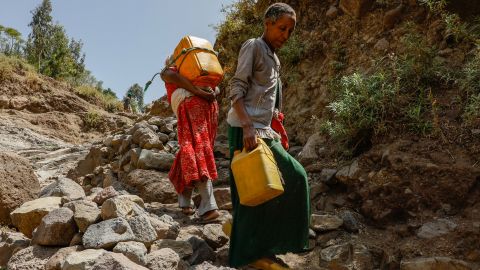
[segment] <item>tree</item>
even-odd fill
[[[0,25],[0,52],[5,54],[7,55],[11,55],[22,56],[23,45],[24,41],[21,37],[21,33],[15,29],[14,28],[6,27]],[[4,33],[5,37],[3,37],[2,32]]]
[[[26,49],[26,53],[28,61],[32,64],[36,66],[41,73],[43,73],[44,65],[49,53],[49,48],[51,45],[51,37],[54,29],[54,25],[52,23],[52,16],[51,18],[52,6],[50,0],[43,0],[41,5],[32,11],[32,22],[28,25],[32,28],[32,32],[29,34]]]
[[[70,42],[69,47],[73,63],[73,67],[71,76],[72,76],[74,84],[78,85],[78,81],[79,81],[86,70],[85,69],[85,56],[84,52],[82,55],[82,48],[83,44],[81,40],[77,41],[76,40],[72,38]]]
[[[67,36],[62,26],[57,24],[53,26],[51,38],[45,56],[47,57],[44,62],[42,73],[48,76],[55,78],[65,78],[70,77],[74,72],[75,66],[71,53],[69,46],[69,41]]]

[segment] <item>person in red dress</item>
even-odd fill
[[[191,197],[194,186],[201,195],[201,203],[197,210],[201,221],[208,222],[214,220],[220,216],[213,192],[212,181],[217,180],[217,172],[214,158],[213,149],[218,122],[218,105],[215,98],[216,94],[214,90],[217,86],[198,86],[178,73],[176,67],[172,66],[164,70],[161,75],[166,87],[168,100],[177,116],[177,135],[180,148],[168,176],[179,196],[179,205],[185,215],[195,214]]]

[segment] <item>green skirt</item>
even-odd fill
[[[291,252],[297,253],[304,252],[308,245],[308,241],[310,217],[310,206],[309,189],[306,172],[300,163],[284,150],[280,142],[276,140],[263,139],[271,149],[285,181],[285,193],[263,204],[253,207],[240,205],[233,174],[230,170],[230,182],[233,211],[233,226],[230,240],[229,263],[231,267],[239,267],[253,262],[258,259],[284,253]],[[229,127],[228,132],[230,156],[233,157],[233,152],[243,148],[243,133],[242,128],[234,127]]]

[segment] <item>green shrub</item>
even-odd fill
[[[81,97],[89,102],[97,105],[109,112],[115,112],[123,110],[123,105],[115,96],[108,94],[103,93],[96,88],[91,86],[87,86],[83,85],[85,86],[80,86],[75,88],[75,92]]]
[[[467,98],[465,111],[463,116],[468,125],[472,123],[480,118],[480,45],[476,50],[473,57],[471,59],[465,66],[463,70],[462,77],[459,83],[461,87],[464,91]]]
[[[390,114],[394,103],[397,92],[397,88],[392,84],[386,74],[379,72],[371,75],[367,75],[356,73],[343,77],[337,82],[337,86],[331,89],[336,97],[334,101],[327,106],[333,114],[333,120],[325,122],[322,126],[323,130],[329,133],[335,139],[349,142],[360,134],[370,130],[375,133],[384,132],[384,123],[382,123],[386,115]]]
[[[92,129],[98,128],[100,125],[102,118],[100,114],[96,111],[94,110],[90,110],[86,113],[85,113],[83,117],[84,125],[87,130]]]

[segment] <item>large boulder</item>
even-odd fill
[[[91,269],[94,270],[113,270],[111,269],[120,270],[148,270],[148,269],[131,261],[125,256],[123,254],[108,252],[99,258],[95,263]]]
[[[47,262],[59,249],[57,248],[34,245],[21,250],[14,254],[7,264],[7,269],[12,270],[44,270]]]
[[[81,246],[75,245],[77,246],[72,246],[63,248],[57,251],[47,262],[45,266],[45,270],[61,270],[64,262],[67,256],[75,252],[82,251],[84,248]]]
[[[46,198],[41,198],[31,201],[25,203],[18,208],[13,211],[10,215],[13,224],[17,229],[31,239],[33,230],[39,225],[43,217],[53,210],[60,208],[61,202],[61,197],[44,197]]]
[[[174,220],[171,216],[167,215],[164,215],[160,217],[159,218],[150,216],[149,219],[151,224],[155,230],[157,234],[157,239],[176,239],[179,234],[180,228],[180,227],[179,223]]]
[[[9,260],[14,254],[20,250],[29,246],[31,241],[21,233],[13,232],[2,232],[0,235],[0,268],[6,266]]]
[[[66,197],[70,201],[76,200],[86,197],[85,193],[83,189],[79,184],[68,178],[64,177],[58,177],[56,181],[42,189],[39,196],[42,197]]]
[[[150,115],[156,116],[165,117],[173,116],[174,114],[167,100],[166,101],[166,96],[163,97],[153,102],[152,106],[148,109],[147,113]],[[151,123],[150,120],[149,123]]]
[[[91,269],[92,267],[99,258],[104,255],[107,251],[100,249],[88,249],[81,251],[72,253],[67,256],[62,266],[62,270],[82,270]]]
[[[147,257],[147,267],[152,270],[177,270],[180,259],[179,255],[169,248],[162,248],[164,249],[157,250],[148,254]]]
[[[131,241],[135,239],[135,236],[129,224],[125,219],[121,218],[114,218],[89,226],[83,237],[82,241],[85,248],[95,248],[97,249],[102,248],[106,249],[113,248],[117,243],[127,241]]]
[[[102,204],[101,213],[103,220],[108,220],[108,219],[120,217],[125,218],[131,217],[145,213],[145,211],[142,207],[144,202],[139,198],[137,196],[129,195],[121,195],[107,200]],[[141,200],[139,201],[134,201],[135,197]]]
[[[144,244],[148,247],[157,239],[157,233],[153,226],[151,224],[149,220],[149,216],[147,215],[138,215],[128,219],[128,222],[135,236],[135,241],[140,242]]]
[[[100,221],[101,219],[101,211],[97,207],[96,203],[86,200],[79,200],[81,201],[76,201],[65,204],[64,207],[68,207],[70,209],[74,212],[74,220],[78,227],[81,232],[85,232],[90,225]]]
[[[142,243],[137,242],[133,241],[129,241],[127,242],[121,242],[116,245],[113,249],[113,252],[120,253],[121,253],[134,262],[141,265],[145,265],[146,263],[146,258],[147,250],[146,246]]]
[[[155,241],[152,245],[149,252],[153,252],[164,248],[169,248],[176,252],[182,259],[190,256],[193,254],[193,250],[192,246],[189,242],[181,240],[177,241],[178,240],[166,239],[162,239]]]
[[[68,246],[73,238],[77,231],[77,227],[74,220],[74,215],[73,211],[67,208],[63,207],[62,208],[56,209],[47,214],[41,221],[40,225],[34,230],[32,242],[44,246]]]
[[[143,149],[140,154],[137,164],[136,163],[137,168],[144,169],[153,169],[161,171],[168,171],[173,164],[175,156],[172,154],[165,151],[155,151]]]
[[[40,185],[32,167],[27,160],[13,153],[5,152],[1,152],[0,157],[0,224],[11,225],[10,213],[19,206],[26,202],[37,198],[37,195],[40,190]]]
[[[177,200],[177,194],[166,173],[160,172],[154,170],[150,170],[136,169],[128,174],[128,175],[124,181],[124,184],[131,188],[131,192],[137,193],[145,202],[158,202],[166,204],[167,203],[175,203]]]

